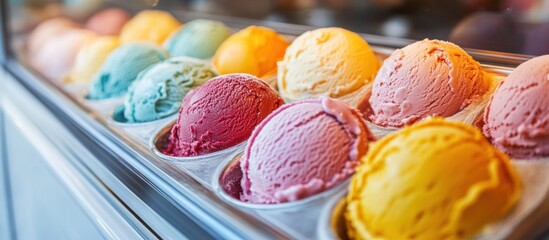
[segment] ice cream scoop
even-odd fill
[[[150,43],[127,43],[114,50],[106,59],[99,71],[92,81],[87,97],[90,99],[103,99],[121,96],[126,93],[130,85],[141,71],[154,64],[166,59],[167,55],[164,50]]]
[[[425,39],[417,42],[395,51],[384,62],[374,81],[370,97],[363,100],[368,106],[363,109],[367,118],[376,124],[387,127],[400,127],[414,123],[428,116],[435,116],[448,117],[457,113],[475,100],[481,98],[491,87],[492,83],[482,69],[480,64],[459,47],[451,43],[442,41]]]
[[[502,52],[511,53],[511,52],[520,53],[524,42],[523,30],[514,22],[510,15],[503,12],[499,13],[481,11],[476,13],[470,14],[458,23],[451,32],[448,39],[462,47]],[[505,38],[505,42],[501,40]]]
[[[33,30],[28,39],[26,47],[28,56],[32,57],[36,55],[49,39],[55,36],[58,36],[62,33],[68,30],[72,29],[79,28],[79,25],[75,22],[66,18],[61,17],[48,20],[41,23]]]
[[[486,137],[498,148],[512,157],[517,158],[536,158],[549,156],[549,99],[547,95],[549,92],[549,55],[546,55],[534,58],[518,66],[503,82],[496,90],[485,110],[483,131]]]
[[[296,38],[287,50],[282,61],[278,62],[278,87],[281,94],[286,100],[295,101],[324,95],[334,98],[343,98],[359,91],[369,84],[373,79],[380,65],[376,57],[368,44],[360,35],[341,28],[323,28],[307,32]],[[354,101],[346,101],[351,103]]]
[[[131,16],[125,11],[121,9],[117,8],[108,8],[100,11],[96,13],[89,18],[86,23],[86,28],[87,28],[101,35],[105,35],[118,36],[126,23],[130,20]]]
[[[180,22],[167,12],[155,10],[144,10],[139,13],[124,25],[120,34],[120,37],[123,42],[143,41],[159,45],[162,45],[172,32],[181,26]]]
[[[329,189],[347,179],[359,164],[360,157],[367,152],[369,141],[373,140],[373,136],[369,131],[359,112],[341,101],[324,97],[318,99],[301,101],[285,105],[274,112],[257,127],[250,138],[241,162],[242,178],[241,184],[242,188],[241,200],[252,203],[271,204],[294,201],[308,197]]]
[[[57,35],[50,37],[36,53],[35,55],[31,56],[31,62],[34,67],[43,74],[50,79],[59,82],[68,74],[72,67],[79,51],[82,46],[96,37],[96,34],[88,30],[74,28],[63,32]]]
[[[179,117],[171,132],[169,147],[164,150],[165,154],[176,156],[197,156],[225,149],[241,143],[249,137],[254,127],[262,121],[265,117],[284,103],[282,99],[267,84],[255,77],[247,74],[230,74],[216,77],[188,93],[184,99],[179,113]]]
[[[198,19],[199,20],[194,20],[188,23],[170,37],[165,46],[171,56],[188,56],[203,59],[207,59],[212,57],[222,42],[230,36],[230,29],[222,23],[217,21]]]
[[[201,85],[211,78],[217,76],[210,65],[202,61],[185,58],[171,58],[151,66],[140,74],[137,79],[130,87],[123,106],[119,111],[122,111],[124,117],[126,122],[146,122],[160,119],[176,113],[180,109],[182,100],[189,91]]]
[[[258,77],[262,77],[275,74],[277,68],[276,63],[283,58],[285,51],[289,44],[289,41],[275,31],[266,27],[250,26],[236,33],[223,42],[216,52],[213,59],[213,65],[220,74],[237,73],[247,73]]]
[[[116,37],[104,36],[91,39],[81,47],[78,53],[74,64],[69,75],[65,80],[66,82],[79,83],[87,83],[91,81],[94,76],[99,70],[101,66],[109,54],[115,49],[120,46],[120,40]]]
[[[348,229],[348,234],[351,239],[467,239],[473,236],[487,225],[504,217],[520,198],[521,186],[518,176],[506,155],[495,149],[482,135],[478,129],[466,124],[435,118],[407,127],[376,142],[362,160],[363,163],[351,180],[345,213]]]

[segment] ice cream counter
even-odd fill
[[[546,237],[549,226],[549,121],[547,114],[549,103],[544,91],[549,90],[549,55],[532,56],[467,49],[446,41],[430,39],[415,40],[364,34],[337,27],[319,28],[265,20],[261,21],[186,11],[137,10],[122,4],[117,8],[106,8],[80,20],[60,16],[39,22],[15,34],[4,20],[2,25],[3,43],[1,82],[1,190],[5,198],[0,201],[0,239],[397,239],[537,239]]]

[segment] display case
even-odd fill
[[[451,41],[466,50],[497,83],[501,82],[519,65],[536,56],[549,54],[549,1],[541,0],[517,1],[282,1],[153,1],[111,1],[93,0],[71,1],[1,1],[1,58],[3,67],[1,81],[1,128],[0,148],[2,156],[0,190],[6,193],[0,208],[0,239],[69,238],[148,239],[347,239],[341,201],[349,189],[349,178],[320,193],[295,201],[273,204],[253,204],[234,197],[224,185],[239,166],[247,140],[217,152],[191,157],[173,157],[165,151],[178,113],[145,123],[126,123],[118,121],[119,107],[128,99],[122,95],[104,100],[89,99],[91,81],[69,81],[67,77],[75,67],[76,53],[81,46],[66,38],[48,42],[42,37],[33,45],[31,37],[42,22],[61,16],[72,20],[64,27],[88,31],[73,38],[81,38],[85,35],[119,34],[120,28],[129,18],[149,9],[161,10],[172,15],[177,24],[167,33],[148,35],[149,39],[163,35],[158,46],[166,48],[180,25],[198,19],[214,20],[225,24],[232,35],[254,24],[275,30],[289,43],[307,31],[334,26],[352,30],[368,43],[380,65],[396,50],[426,38]],[[510,159],[521,183],[522,195],[514,207],[474,236],[480,239],[535,239],[547,237],[549,226],[549,164],[546,157],[532,160]],[[491,93],[478,104],[448,118],[478,126]],[[163,16],[154,16],[135,28],[136,36],[150,28],[165,29],[169,23],[159,20]],[[99,22],[95,28],[90,21],[100,10],[113,8],[126,12],[127,17],[117,15]],[[271,73],[259,76],[269,83],[275,93],[280,87],[279,75]],[[371,133],[380,139],[393,130],[368,123]],[[208,64],[217,60],[207,56],[198,62]],[[238,53],[233,52],[229,62],[238,62]],[[256,61],[263,61],[261,54],[268,54],[258,50]],[[74,48],[75,53],[66,55],[64,48]],[[270,39],[271,49],[277,48],[275,40]],[[50,44],[48,51],[36,50]],[[100,33],[113,28],[116,33]]]

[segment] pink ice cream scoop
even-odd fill
[[[359,106],[369,120],[376,124],[387,127],[401,127],[405,125],[412,124],[428,116],[435,116],[448,117],[454,115],[468,105],[474,100],[479,98],[489,90],[490,82],[483,72],[479,63],[459,47],[451,43],[442,41],[425,39],[395,51],[389,58],[385,60],[379,72],[374,81],[370,98],[365,98]]]
[[[549,156],[549,55],[546,55],[534,58],[518,66],[496,90],[489,103],[485,111],[483,132],[488,139],[499,149],[514,158],[532,158]]]
[[[125,11],[121,9],[117,8],[107,8],[96,13],[91,17],[90,17],[86,23],[86,28],[87,28],[101,35],[119,35],[124,25],[130,20],[131,16]]]
[[[72,29],[79,28],[79,25],[75,22],[66,18],[60,17],[58,18],[54,18],[43,22],[36,27],[29,36],[26,46],[28,55],[31,57],[38,53],[38,52],[45,44],[50,38],[57,36],[68,30]]]
[[[70,29],[56,36],[53,36],[47,40],[44,44],[31,59],[32,65],[39,71],[47,77],[58,82],[69,72],[73,65],[79,50],[85,43],[95,37],[96,37],[96,34],[88,30],[78,29]]]
[[[176,156],[196,156],[222,150],[236,145],[247,139],[251,134],[253,129],[257,125],[273,111],[284,103],[280,96],[263,81],[251,75],[245,74],[229,74],[213,78],[201,86],[188,93],[184,99],[179,113],[179,117],[172,130],[170,138],[171,142],[164,152],[169,155]]]
[[[257,127],[251,136],[240,164],[242,173],[240,200],[253,203],[270,204],[294,201],[308,197],[328,189],[342,182],[354,172],[359,163],[359,159],[368,149],[368,144],[373,138],[359,112],[339,100],[323,97],[319,99],[301,101],[286,105],[274,112]]]

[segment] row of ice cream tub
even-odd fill
[[[542,173],[530,174],[547,168],[544,158],[549,155],[549,99],[545,94],[549,89],[549,56],[540,56],[523,63],[506,76],[489,72],[458,46],[444,41],[426,39],[394,51],[389,57],[375,52],[360,35],[341,28],[322,28],[304,33],[291,42],[282,35],[269,28],[253,26],[234,32],[220,22],[201,19],[182,24],[167,12],[146,10],[131,18],[121,9],[107,9],[95,15],[84,26],[61,17],[41,23],[29,36],[26,47],[28,61],[45,76],[70,91],[77,82],[85,91],[75,90],[76,97],[100,113],[111,123],[149,146],[157,156],[183,168],[226,200],[244,209],[253,209],[272,222],[276,222],[306,238],[331,238],[348,237],[354,239],[386,238],[390,239],[411,238],[429,239],[462,238],[489,234],[490,229],[508,229],[521,220],[542,201],[549,186]],[[95,29],[91,23],[103,20],[120,24],[98,24],[112,29]],[[328,212],[317,222],[322,206]],[[304,215],[311,221],[299,221]]]

